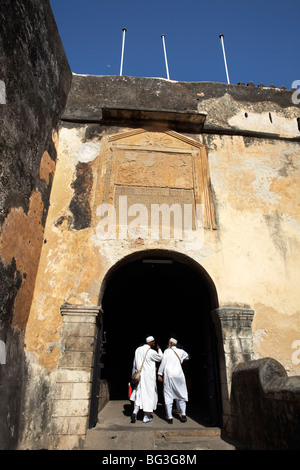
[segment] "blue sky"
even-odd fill
[[[122,28],[126,28],[123,75],[145,77],[158,77],[167,78],[161,34],[165,34],[165,40],[169,70],[171,80],[227,82],[221,44],[219,35],[223,34],[230,81],[232,84],[240,82],[280,86],[291,89],[293,81],[300,80],[299,50],[300,40],[300,0],[120,0],[50,0],[62,40],[72,71],[79,74],[106,75],[119,75],[120,71],[122,40]]]

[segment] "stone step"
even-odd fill
[[[187,422],[183,423],[174,414],[173,424],[169,425],[166,421],[163,407],[160,413],[158,409],[153,415],[153,420],[147,424],[142,422],[142,416],[134,423],[130,423],[131,412],[127,402],[121,401],[110,401],[101,412],[98,419],[98,424],[93,428],[88,430],[85,441],[82,449],[89,450],[185,450],[220,449],[233,450],[236,448],[234,444],[225,441],[221,435],[221,429],[218,427],[207,427],[201,424],[189,416]]]
[[[198,429],[182,429],[170,430],[156,431],[157,434],[163,433],[166,436],[171,438],[175,438],[177,436],[200,437],[207,436],[215,437],[221,435],[221,431],[220,428],[214,427],[200,427],[200,425]]]
[[[206,428],[197,430],[192,429],[168,431],[170,430],[142,430],[138,428],[125,428],[121,430],[116,428],[110,428],[103,429],[97,427],[88,431],[84,445],[82,450],[178,450],[233,450],[240,448],[236,443],[228,442],[222,439],[218,428]]]
[[[191,451],[210,450],[233,450],[242,449],[242,447],[236,443],[232,442],[228,442],[224,440],[219,436],[189,436],[183,435],[181,436],[161,436],[161,439],[156,438],[154,442],[154,449],[164,451],[162,450],[170,451],[168,450],[180,451],[187,450]]]
[[[191,429],[164,431],[166,430],[160,431],[155,431],[155,438],[158,439],[162,438],[168,441],[177,441],[191,439],[198,439],[204,437],[220,437],[221,432],[219,428],[201,428],[199,429]]]

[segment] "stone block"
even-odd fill
[[[67,336],[90,337],[94,338],[96,335],[96,328],[95,324],[91,323],[69,322],[71,323],[65,323],[64,326],[64,330],[63,334],[67,337]]]
[[[66,368],[60,368],[62,369],[58,369],[56,380],[57,383],[71,382],[82,383],[86,383],[91,382],[92,378],[92,372],[93,372],[90,368],[83,370],[70,369]]]
[[[94,351],[94,347],[95,341],[94,337],[86,336],[88,337],[68,336],[66,337],[65,346],[65,350],[77,351],[88,352],[92,352]]]
[[[88,425],[88,417],[73,417],[69,419],[69,427],[68,431],[69,435],[85,435]]]
[[[74,435],[85,435],[88,424],[88,417],[83,417],[79,416],[77,417],[56,417],[52,419],[52,435],[67,435],[69,436]]]
[[[76,367],[81,368],[92,367],[93,363],[93,354],[94,353],[90,352],[65,351],[60,359],[59,366],[62,367],[66,366],[67,367]]]
[[[86,399],[88,400],[90,396],[90,392],[91,384],[89,383],[73,383],[72,386],[72,390],[71,395],[72,399],[76,400],[77,399]]]
[[[80,324],[84,323],[88,323],[95,324],[96,322],[96,316],[94,315],[83,315],[79,314],[77,315],[71,314],[73,315],[64,315],[64,324],[73,323],[80,323]]]
[[[54,401],[53,414],[54,417],[60,417],[83,416],[88,416],[89,410],[89,400],[73,400],[75,399],[69,400],[63,400],[59,399]]]
[[[55,395],[56,399],[61,399],[63,400],[72,398],[72,395],[73,383],[57,383],[56,386],[56,393]]]
[[[67,435],[68,433],[69,427],[69,423],[68,418],[64,417],[52,417],[51,426],[51,432],[53,435],[62,434]]]
[[[49,442],[49,449],[54,450],[75,450],[80,449],[83,441],[85,437],[85,435],[79,436],[81,435],[72,435],[68,436],[68,435],[63,436],[59,435],[54,435],[50,437]]]

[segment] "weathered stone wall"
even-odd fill
[[[186,256],[200,265],[213,282],[218,298],[213,315],[218,337],[224,417],[230,418],[231,373],[238,362],[270,355],[281,362],[291,376],[299,373],[300,326],[297,293],[300,270],[299,248],[300,240],[299,172],[300,108],[292,102],[292,93],[284,89],[210,83],[186,83],[148,78],[71,75],[48,1],[30,0],[26,2],[2,0],[0,16],[0,138],[1,160],[0,195],[0,273],[0,341],[5,344],[6,364],[0,364],[0,448],[74,448],[84,439],[88,420],[96,331],[105,276],[116,263],[133,253],[161,250]],[[99,207],[104,203],[114,205],[117,197],[125,195],[130,203],[142,203],[148,208],[151,203],[201,204],[204,208],[204,231],[196,229],[198,220],[196,215],[188,237],[154,239],[142,233],[135,237],[101,236]],[[292,411],[277,390],[269,387],[266,402],[269,413],[276,414],[270,394],[276,395],[277,418]],[[237,394],[235,414],[241,416],[239,396],[234,382],[233,392]],[[118,236],[127,227],[119,221]]]
[[[235,438],[245,443],[250,450],[299,450],[300,446],[300,377],[288,377],[282,365],[273,359],[266,358],[239,365],[233,372],[232,381],[232,397],[231,401],[234,426],[234,432]]]
[[[57,129],[59,116],[65,104],[72,78],[50,6],[48,1],[30,0],[25,2],[18,0],[3,0],[1,4],[0,19],[0,78],[1,88],[0,111],[0,141],[1,163],[0,190],[0,270],[1,274],[0,293],[0,340],[5,343],[6,353],[6,364],[0,365],[0,393],[1,397],[0,418],[0,449],[16,448],[22,429],[22,404],[25,400],[25,385],[28,378],[27,364],[24,354],[24,335],[32,300],[37,269],[44,238],[44,228],[49,206],[49,199],[56,165]],[[41,380],[39,393],[42,397],[44,385]]]
[[[26,353],[41,377],[47,377],[53,386],[48,394],[49,422],[55,418],[56,425],[54,440],[68,445],[65,423],[73,423],[79,408],[54,410],[51,418],[51,400],[60,400],[55,394],[54,383],[60,383],[57,371],[64,357],[62,305],[93,308],[99,305],[102,282],[109,270],[122,259],[134,252],[159,249],[168,250],[186,255],[201,265],[214,282],[218,295],[221,320],[221,347],[224,358],[224,389],[222,393],[226,400],[226,413],[229,417],[230,384],[233,367],[241,360],[271,356],[280,361],[291,375],[299,374],[299,363],[293,359],[293,344],[300,339],[300,328],[297,283],[300,273],[299,246],[300,240],[299,173],[299,108],[292,103],[292,93],[284,90],[206,83],[180,83],[157,79],[121,77],[75,76],[59,133],[58,159],[47,220],[34,297],[26,332]],[[147,187],[149,192],[144,192],[142,200],[147,206],[151,190],[157,186],[154,198],[168,197],[169,204],[176,191],[192,191],[207,208],[204,234],[201,247],[185,239],[154,240],[143,236],[135,238],[99,237],[99,205],[104,202],[112,205],[116,194],[126,194],[134,202],[139,202],[137,195]],[[73,426],[69,441],[71,446],[84,435]],[[226,312],[240,312],[252,318],[242,327],[240,313],[227,316]],[[32,441],[38,430],[33,425],[28,434],[28,443]],[[92,370],[92,360],[83,367]]]
[[[68,169],[76,159],[77,173],[92,165],[91,161],[79,164],[81,158],[80,153],[93,146],[95,153],[91,160],[100,154],[100,147],[107,134],[118,134],[129,125],[138,127],[159,121],[164,125],[183,133],[206,146],[217,227],[217,231],[205,231],[205,249],[192,254],[208,271],[215,283],[222,306],[237,304],[246,305],[255,311],[253,323],[255,357],[262,357],[276,354],[291,375],[299,372],[299,361],[292,360],[296,345],[300,338],[300,320],[297,293],[297,281],[300,268],[299,251],[299,151],[300,133],[298,125],[300,110],[292,101],[292,92],[282,89],[226,84],[169,82],[165,80],[121,77],[74,76],[73,85],[63,117],[66,122],[60,136],[62,152],[72,155],[68,161]],[[107,251],[107,257],[111,259],[116,250],[104,246],[101,256]],[[190,133],[186,133],[185,121],[190,124]],[[198,117],[206,114],[205,124]],[[186,248],[182,243],[180,248],[185,252]]]

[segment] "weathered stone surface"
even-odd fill
[[[1,257],[0,322],[0,339],[5,342],[7,351],[7,364],[1,366],[0,392],[1,396],[0,425],[0,448],[15,448],[20,438],[22,407],[25,402],[25,390],[24,385],[28,379],[24,353],[24,331],[30,310],[39,258],[43,242],[43,233],[49,205],[49,198],[55,170],[58,120],[65,103],[72,78],[53,15],[48,1],[29,0],[28,2],[3,0],[1,4],[0,19],[0,77],[1,85],[0,114],[0,145],[1,161],[0,194],[0,253]],[[46,395],[42,379],[35,392],[40,398]],[[40,419],[36,421],[37,427],[44,421],[44,414],[40,411]]]
[[[91,396],[91,386],[93,375],[95,341],[96,331],[96,319],[99,312],[99,308],[81,306],[63,305],[61,308],[61,313],[64,321],[63,326],[63,340],[64,347],[58,365],[58,369],[56,377],[55,394],[50,425],[51,429],[51,436],[48,444],[49,448],[56,449],[67,436],[72,440],[71,436],[75,436],[79,439],[85,434],[88,424]],[[75,325],[79,327],[77,330],[73,330]],[[83,326],[89,326],[88,330]]]
[[[11,2],[4,0],[0,20],[4,35],[0,39],[2,75],[0,79],[0,105],[4,111],[0,118],[1,146],[5,156],[0,184],[1,259],[0,270],[4,277],[0,293],[2,300],[0,313],[1,339],[6,342],[10,368],[1,367],[1,395],[3,399],[0,446],[7,447],[72,449],[85,437],[91,400],[97,322],[108,278],[133,259],[140,261],[150,255],[181,263],[185,268],[197,271],[197,281],[205,285],[205,309],[219,309],[218,325],[214,329],[219,345],[218,365],[210,372],[221,377],[223,416],[230,417],[230,396],[232,371],[237,362],[271,355],[280,360],[291,376],[299,371],[299,352],[293,350],[298,344],[300,331],[298,297],[300,227],[299,184],[299,107],[292,103],[291,92],[274,88],[208,83],[182,83],[153,78],[73,76],[72,86],[58,133],[57,124],[68,93],[71,77],[48,3],[36,0]],[[136,211],[130,214],[131,219],[119,218],[118,236],[101,237],[102,203],[119,208],[115,200],[126,195],[131,206],[141,204],[148,210],[153,203],[203,204],[204,224],[194,224],[189,235],[197,235],[196,244],[188,237],[152,239],[144,233],[130,238],[127,222],[136,221]],[[297,379],[283,377],[273,366],[265,369],[259,380],[267,385],[261,401],[284,403],[298,390]],[[116,330],[127,309],[120,303],[112,321]],[[110,394],[106,382],[102,382],[103,398],[100,407]],[[289,417],[292,409],[281,403],[279,408]],[[24,429],[20,428],[19,416],[24,416]],[[214,327],[207,320],[204,331]],[[202,318],[201,304],[195,314]],[[143,302],[155,293],[148,291]],[[270,386],[269,379],[276,377]]]
[[[87,228],[90,225],[91,211],[89,204],[90,190],[91,192],[93,175],[89,164],[85,163],[78,163],[76,170],[76,179],[72,185],[71,185],[74,189],[74,195],[70,203],[69,208],[73,215],[73,225],[74,229],[78,230]]]
[[[250,134],[280,135],[299,139],[298,120],[299,116],[292,102],[292,92],[287,90],[269,88],[265,87],[254,87],[207,82],[175,82],[157,78],[105,76],[74,75],[71,90],[63,117],[66,121],[81,122],[97,121],[112,125],[119,121],[130,123],[146,122],[142,112],[148,113],[146,121],[160,121],[167,122],[170,127],[179,126],[178,130],[188,130],[187,126],[179,127],[189,121],[189,129],[194,132],[193,119],[200,119],[201,115],[206,116],[204,127],[202,119],[198,125],[198,130],[218,132],[233,134]],[[173,118],[160,117],[162,111],[173,113]],[[176,113],[185,113],[185,119],[176,118]],[[274,122],[270,122],[270,114],[275,113]]]
[[[270,357],[238,365],[232,374],[232,410],[234,418],[234,429],[235,437],[245,443],[249,449],[256,450],[299,450],[300,446],[300,376],[288,378],[285,369],[279,362]]]

